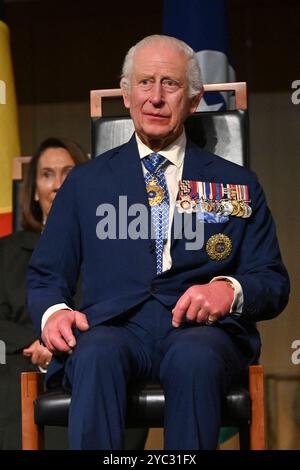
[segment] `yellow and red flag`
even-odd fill
[[[12,158],[20,155],[20,147],[18,123],[16,98],[10,50],[10,44],[9,29],[7,25],[4,21],[3,12],[3,1],[0,0],[0,237],[9,234],[12,230]]]

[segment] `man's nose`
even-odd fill
[[[150,93],[150,97],[149,99],[151,103],[155,106],[162,104],[164,101],[164,90],[162,85],[160,82],[156,82],[153,86]]]

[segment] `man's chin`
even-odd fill
[[[153,126],[149,125],[151,126],[145,126],[143,129],[143,134],[149,139],[159,139],[159,140],[167,138],[171,133],[171,131],[169,127],[165,126]]]

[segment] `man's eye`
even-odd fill
[[[145,89],[149,89],[151,88],[153,84],[151,80],[149,79],[144,79],[140,81],[140,85]]]
[[[164,79],[162,82],[163,87],[167,90],[171,91],[175,91],[176,90],[180,87],[179,83],[175,80],[169,79]]]

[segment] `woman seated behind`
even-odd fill
[[[21,449],[20,375],[22,371],[38,371],[40,367],[45,371],[51,359],[51,353],[44,347],[40,343],[36,336],[26,308],[26,273],[28,263],[45,223],[53,201],[61,185],[74,166],[88,161],[88,157],[78,144],[67,139],[59,138],[49,138],[42,142],[30,161],[23,187],[22,196],[22,225],[24,230],[16,232],[10,236],[0,239],[0,338],[5,344],[6,353],[5,364],[0,364],[0,449]]]

